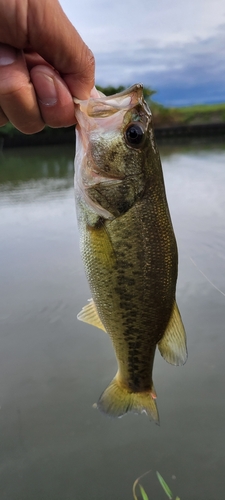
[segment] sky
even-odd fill
[[[183,106],[192,104],[225,102],[225,0],[219,0],[103,0],[60,0],[63,9],[84,40],[94,53],[96,61],[96,83],[102,86],[111,85],[115,86],[122,85],[128,86],[140,82],[158,92],[153,98],[162,104],[172,106]]]

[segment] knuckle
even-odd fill
[[[0,96],[4,98],[4,97],[7,98],[11,96],[13,96],[20,93],[21,91],[25,89],[26,86],[18,79],[14,78],[7,78],[3,79],[2,77],[0,84]]]

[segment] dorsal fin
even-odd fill
[[[104,326],[101,321],[98,314],[96,306],[92,298],[90,300],[89,298],[89,303],[83,307],[79,314],[77,315],[77,319],[84,322],[92,325],[96,327],[105,331],[106,331]]]
[[[171,364],[176,365],[182,365],[186,362],[187,358],[186,336],[185,331],[179,311],[176,303],[174,300],[174,305],[171,316],[164,335],[158,344],[159,351],[165,360]]]

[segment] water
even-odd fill
[[[179,248],[179,274],[177,298],[187,332],[189,357],[185,367],[171,367],[157,354],[155,363],[154,378],[161,421],[160,427],[148,421],[147,417],[130,414],[119,420],[107,418],[91,407],[115,374],[116,364],[113,349],[107,335],[103,332],[76,320],[76,315],[90,296],[79,253],[73,189],[73,147],[58,147],[4,151],[0,158],[0,404],[0,500],[132,500],[132,485],[136,478],[147,470],[152,471],[141,481],[152,500],[167,498],[156,480],[155,471],[159,471],[180,499],[205,500],[224,498],[225,432],[225,405],[224,394],[225,372],[225,297],[208,282],[199,269],[225,294],[225,148],[219,143],[204,142],[176,145],[166,144],[160,146],[168,199]]]

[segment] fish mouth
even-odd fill
[[[91,97],[87,100],[80,100],[76,98],[73,99],[75,104],[79,106],[79,110],[84,113],[89,117],[96,118],[105,118],[111,116],[119,111],[123,110],[123,112],[127,111],[131,109],[139,104],[143,105],[144,101],[143,92],[143,84],[139,83],[126,89],[119,93],[109,96],[105,96],[101,93],[99,93],[99,97]],[[77,117],[79,122],[79,114]]]
[[[142,83],[137,83],[126,89],[116,94],[109,96],[105,96],[100,92],[98,97],[91,97],[88,99],[83,101],[74,97],[73,99],[76,106],[76,113],[75,111],[79,125],[79,118],[80,112],[90,118],[93,118],[97,121],[102,118],[106,118],[111,116],[121,111],[124,113],[137,106],[138,104],[144,107],[145,114],[151,118],[151,112],[146,104],[143,94],[143,87]],[[96,93],[98,92],[96,89]],[[105,125],[106,127],[106,120]]]
[[[83,145],[85,150],[88,151],[88,140],[89,134],[104,128],[104,131],[117,131],[126,126],[124,119],[128,112],[137,107],[142,110],[141,115],[145,117],[145,122],[144,127],[147,131],[152,116],[151,112],[144,98],[143,91],[143,86],[140,82],[119,93],[109,96],[105,96],[101,93],[99,93],[99,97],[91,97],[87,100],[73,99],[75,104],[75,114],[77,121],[76,129],[82,139]]]

